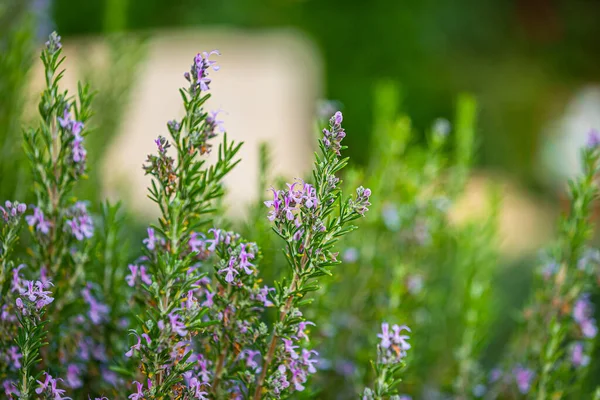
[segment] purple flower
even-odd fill
[[[233,282],[234,278],[234,275],[240,274],[239,273],[235,268],[235,258],[232,257],[229,261],[227,267],[222,269],[217,272],[221,273],[226,272],[225,282],[229,283]]]
[[[8,349],[7,354],[8,358],[11,363],[11,367],[16,370],[17,370],[22,367],[21,366],[21,362],[20,361],[23,355],[19,352],[19,348],[16,346],[10,346]]]
[[[72,217],[71,219],[67,220],[67,225],[70,229],[72,233],[78,241],[82,241],[85,238],[92,238],[94,231],[93,221],[87,210],[87,204],[84,202],[78,201],[70,208],[69,212]]]
[[[410,332],[410,329],[406,326],[393,325],[392,328],[393,333],[390,333],[389,324],[387,323],[382,323],[382,333],[377,335],[381,340],[379,347],[379,362],[383,364],[395,364],[401,361],[406,355],[406,351],[411,348],[410,344],[406,341],[410,338],[405,335],[401,335],[402,330]]]
[[[211,377],[211,373],[208,368],[208,360],[205,359],[203,355],[199,354],[201,355],[198,355],[198,365],[200,370],[199,371],[198,375],[203,383],[206,383],[210,381]]]
[[[502,370],[498,368],[495,368],[490,371],[489,382],[492,383],[497,382],[502,376]]]
[[[190,247],[190,251],[199,253],[202,252],[206,250],[206,244],[204,235],[194,232],[193,231],[190,235],[190,240],[189,238],[188,244]]]
[[[40,232],[45,235],[48,235],[51,225],[51,223],[45,219],[44,213],[38,207],[34,207],[34,213],[30,216],[26,216],[26,221],[29,226],[35,227],[36,231]]]
[[[180,316],[175,313],[176,309],[168,315],[171,328],[172,331],[182,337],[187,335],[187,330],[185,324],[181,321]]]
[[[382,323],[381,328],[382,326],[382,333],[377,335],[381,340],[381,344],[380,342],[381,347],[385,348],[386,349],[390,347],[391,343],[391,339],[389,331],[389,324],[387,323]]]
[[[215,293],[214,292],[206,291],[205,293],[206,297],[205,301],[202,303],[202,307],[212,307],[214,304],[213,299],[215,295]]]
[[[513,374],[515,377],[516,383],[519,390],[522,394],[527,394],[530,390],[533,379],[535,375],[534,372],[528,369],[521,366],[518,366],[513,369]]]
[[[284,346],[284,351],[289,354],[290,358],[294,360],[299,358],[299,357],[295,350],[299,346],[294,346],[292,341],[288,339],[283,338]]]
[[[254,267],[254,265],[249,262],[250,259],[254,259],[254,254],[246,251],[247,244],[242,243],[241,246],[240,244],[241,250],[239,256],[239,267],[244,269],[247,275],[253,274],[253,270],[249,267]]]
[[[355,247],[351,247],[347,249],[343,253],[342,257],[343,261],[349,263],[353,263],[357,261],[358,261],[359,256],[359,252]]]
[[[207,129],[209,130],[210,134],[206,135],[209,137],[213,136],[214,131],[218,129],[221,133],[225,132],[224,124],[224,120],[219,120],[217,119],[217,115],[223,111],[219,109],[220,110],[212,111],[207,115],[206,119]]]
[[[153,228],[147,228],[148,238],[147,238],[143,240],[143,244],[147,247],[148,250],[153,251],[155,250],[156,246],[156,245],[158,241],[155,235],[155,232]]]
[[[57,382],[63,380],[59,378],[53,379],[52,376],[45,372],[46,377],[45,382],[37,381],[40,385],[35,391],[38,395],[45,392],[49,395],[55,400],[66,399],[71,399],[68,397],[63,397],[65,390],[57,388]]]
[[[318,355],[317,351],[313,350],[302,349],[302,363],[307,367],[307,371],[312,374],[316,373],[316,369],[314,365],[318,362],[316,359],[312,359],[310,358],[312,354],[317,355]]]
[[[259,356],[261,355],[260,351],[256,350],[247,349],[242,352],[242,359],[246,359],[246,366],[249,368],[254,369],[258,369],[259,365],[254,359],[257,355]]]
[[[133,264],[129,264],[128,267],[131,272],[130,274],[125,277],[126,283],[127,281],[128,286],[133,287],[135,284],[136,278],[138,274],[139,267],[138,266]]]
[[[194,377],[190,379],[189,386],[193,391],[193,394],[194,398],[203,400],[208,399],[208,394],[206,391],[202,390],[206,384],[205,382],[201,382],[200,380],[195,377]]]
[[[137,339],[137,343],[130,347],[130,350],[125,353],[125,356],[128,357],[132,357],[134,353],[134,351],[139,351],[141,348],[141,337],[136,334]]]
[[[587,145],[588,147],[592,148],[596,148],[600,143],[600,133],[595,129],[591,129],[588,134]]]
[[[593,306],[589,298],[589,294],[583,294],[576,302],[573,308],[573,319],[578,323],[581,330],[584,336],[588,338],[594,338],[597,334],[598,328],[597,328],[595,319],[592,317],[593,311]]]
[[[392,328],[392,329],[394,333],[392,338],[393,343],[399,346],[401,350],[407,350],[411,348],[410,344],[408,344],[406,340],[408,340],[409,336],[399,334],[403,331],[407,331],[410,332],[410,329],[405,325],[400,326],[396,325],[395,324]]]
[[[19,396],[21,392],[17,389],[17,385],[15,381],[9,380],[5,380],[3,383],[3,388],[6,396],[10,396],[14,394],[15,396]]]
[[[262,287],[254,297],[254,299],[258,301],[263,303],[264,307],[270,307],[274,305],[268,298],[268,293],[272,291],[275,291],[275,288],[271,288],[265,285],[266,286]]]
[[[71,146],[73,162],[77,164],[83,164],[85,161],[87,156],[87,152],[83,146],[83,138],[80,136],[76,136],[72,143],[72,148]]]
[[[573,346],[571,350],[571,361],[574,367],[579,367],[588,365],[590,361],[590,357],[584,353],[584,346],[582,342],[576,342]]]
[[[81,371],[79,367],[77,365],[73,364],[69,364],[67,368],[67,383],[69,387],[75,389],[79,388],[83,386],[83,382],[80,378]]]
[[[22,290],[20,294],[32,303],[38,312],[47,305],[53,302],[55,298],[48,296],[52,293],[49,291],[45,291],[42,282],[38,281],[35,282],[31,281],[25,281],[26,289]],[[16,304],[23,314],[27,315],[29,312],[25,304],[20,297],[16,299]]]
[[[274,221],[278,216],[280,213],[282,202],[279,197],[280,196],[280,192],[272,188],[270,189],[273,193],[273,200],[269,200],[264,202],[265,206],[269,208],[273,208],[269,214],[268,218],[270,221]]]
[[[138,276],[140,277],[142,282],[148,286],[152,284],[152,280],[150,276],[146,271],[146,267],[142,265],[138,266],[131,263],[128,267],[131,273],[125,277],[128,286],[133,287],[135,284]]]
[[[88,314],[93,324],[98,324],[108,319],[109,310],[108,306],[96,300],[92,295],[89,286],[81,290],[81,292],[85,302],[91,307]]]
[[[316,326],[313,322],[309,321],[302,321],[298,323],[298,327],[297,329],[296,336],[298,339],[303,338],[307,340],[308,342],[309,338],[305,331],[308,325]]]
[[[184,74],[185,78],[192,83],[192,89],[197,90],[198,86],[203,91],[208,91],[211,80],[207,77],[209,68],[211,68],[215,71],[219,71],[219,67],[215,65],[216,61],[209,60],[209,57],[214,54],[219,55],[221,54],[216,50],[212,50],[214,51],[198,53],[195,57],[190,73]]]
[[[144,398],[143,385],[137,381],[133,381],[133,382],[136,386],[136,388],[137,392],[132,394],[128,396],[129,399],[134,400],[143,400]]]

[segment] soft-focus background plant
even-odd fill
[[[97,91],[87,147],[91,166],[105,160],[108,149],[121,130],[137,79],[152,58],[147,49],[148,41],[169,31],[218,29],[245,33],[290,31],[311,43],[322,74],[317,76],[320,97],[334,99],[344,112],[351,167],[343,179],[347,189],[363,184],[375,193],[370,217],[360,222],[360,232],[345,241],[339,257],[345,262],[332,279],[321,286],[319,300],[307,318],[319,325],[312,337],[323,358],[316,382],[323,398],[350,398],[372,378],[368,364],[382,320],[398,321],[412,326],[412,346],[402,390],[415,398],[478,397],[495,389],[489,374],[496,367],[513,375],[520,360],[506,360],[525,324],[526,307],[540,278],[534,272],[540,264],[561,263],[562,252],[545,247],[561,211],[569,210],[566,178],[579,170],[573,160],[589,129],[600,126],[600,95],[598,69],[600,3],[528,0],[499,2],[359,1],[172,1],[98,0],[79,2],[68,0],[0,0],[0,198],[32,202],[31,180],[22,151],[22,125],[36,113],[31,99],[38,95],[29,84],[43,38],[54,28],[62,34],[66,48],[80,40],[98,40],[106,46],[102,66],[94,64],[94,48],[78,47],[79,72]],[[274,148],[268,143],[260,149],[260,161],[250,167],[260,171],[253,203],[242,218],[234,217],[221,221],[256,241],[263,253],[263,275],[270,285],[285,263],[261,205],[271,182],[295,177],[280,177],[272,161]],[[135,202],[125,202],[122,218],[104,204],[104,170],[95,166],[76,194],[91,201],[91,212],[118,220],[129,239],[142,238],[147,221],[134,212]],[[577,383],[589,394],[595,386],[597,345],[592,345],[590,372]],[[119,260],[135,260],[137,246],[119,248],[118,258],[98,261],[118,269]],[[316,121],[328,103],[314,104]],[[313,131],[306,129],[307,140],[312,140]],[[596,298],[597,289],[591,289],[591,300]]]

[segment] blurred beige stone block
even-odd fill
[[[489,191],[490,187],[499,188],[501,196],[498,225],[499,230],[500,250],[505,257],[516,258],[536,252],[548,244],[554,236],[555,228],[555,222],[558,217],[558,212],[550,204],[532,196],[525,190],[506,177],[496,174],[476,173],[469,179],[465,191],[452,208],[450,216],[454,223],[474,222],[484,220],[490,213]]]
[[[228,138],[245,142],[239,155],[243,159],[226,180],[227,191],[226,204],[231,215],[242,216],[250,201],[266,195],[257,193],[259,144],[264,141],[271,145],[273,165],[272,176],[303,177],[310,170],[314,140],[314,115],[315,105],[320,93],[321,67],[317,51],[305,37],[292,31],[272,31],[260,33],[232,30],[195,30],[171,32],[155,32],[149,40],[147,58],[139,71],[131,102],[128,106],[121,128],[107,153],[102,167],[105,172],[104,190],[108,197],[124,200],[134,214],[146,218],[157,215],[156,206],[146,197],[149,180],[141,168],[148,154],[156,152],[154,140],[158,135],[168,136],[166,121],[183,117],[184,110],[178,89],[187,84],[183,77],[198,52],[218,49],[222,55],[213,57],[221,67],[219,71],[210,73],[212,98],[207,102],[207,110],[224,109],[218,118],[224,120]],[[87,48],[85,54],[93,47],[92,55],[102,64],[102,55],[106,50],[99,38],[82,38],[74,45],[67,40],[64,44],[67,73],[64,84],[73,94],[80,69],[77,61],[81,56],[78,49]],[[210,158],[213,163],[217,154],[218,136]],[[43,77],[39,64],[35,76]]]

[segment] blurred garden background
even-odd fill
[[[149,55],[144,47],[147,41],[174,32],[196,32],[198,39],[191,45],[204,50],[203,34],[254,36],[255,63],[264,68],[261,40],[284,36],[305,52],[292,72],[310,70],[297,79],[306,78],[315,89],[303,96],[301,88],[296,90],[297,107],[306,110],[307,102],[315,97],[337,100],[346,115],[351,155],[356,162],[364,164],[372,141],[375,84],[389,80],[397,85],[401,98],[401,111],[409,115],[418,131],[423,133],[437,117],[451,119],[457,95],[464,92],[472,93],[478,101],[477,167],[498,172],[544,198],[562,188],[565,173],[576,167],[576,150],[589,129],[600,124],[600,89],[598,85],[599,31],[600,4],[588,1],[521,0],[484,2],[469,0],[449,1],[343,1],[277,0],[179,1],[93,0],[82,2],[67,0],[3,1],[0,10],[3,56],[7,55],[7,39],[29,18],[36,31],[34,37],[20,39],[38,47],[50,29],[57,29],[68,44],[82,38],[136,37],[135,42],[121,40],[119,49],[113,47],[121,63],[143,68]],[[98,90],[112,82],[114,86],[106,102],[121,110],[127,110],[128,92],[140,75],[124,66],[113,65],[108,82],[95,82]],[[115,115],[110,126],[103,128],[103,144],[107,145],[105,138],[123,126]],[[33,53],[23,48],[23,73],[30,69]],[[11,97],[3,96],[3,113],[15,106]],[[15,82],[2,82],[20,93],[17,76]],[[224,59],[237,57],[229,52]],[[269,116],[269,107],[261,111]],[[208,42],[219,44],[219,39]]]
[[[418,298],[407,306],[416,312],[409,319],[430,327],[441,318],[456,328],[442,340],[437,332],[421,338],[424,347],[436,343],[429,351],[433,354],[452,341],[450,347],[461,348],[462,328],[447,321],[461,320],[461,304],[475,307],[467,298],[445,316],[431,304],[466,289],[452,279],[456,267],[468,270],[493,263],[493,277],[478,278],[499,288],[495,310],[523,305],[540,247],[553,238],[556,219],[565,206],[566,179],[578,171],[578,154],[591,128],[600,128],[600,2],[545,0],[484,1],[380,0],[226,0],[212,1],[190,0],[0,0],[0,198],[31,198],[21,152],[21,124],[32,119],[43,78],[36,54],[50,31],[56,29],[63,38],[71,76],[65,79],[72,89],[77,76],[89,79],[99,93],[95,101],[94,131],[87,140],[92,171],[80,194],[96,203],[106,196],[122,200],[132,217],[128,222],[141,239],[151,211],[145,212],[142,164],[157,134],[164,134],[167,120],[180,114],[176,90],[196,51],[221,49],[219,81],[210,104],[224,109],[225,127],[234,138],[246,141],[242,165],[230,180],[228,207],[234,217],[254,215],[246,210],[266,193],[259,143],[268,142],[274,162],[270,177],[302,177],[310,168],[318,110],[328,98],[343,111],[351,165],[357,172],[348,175],[349,182],[367,182],[382,189],[382,203],[373,207],[379,217],[372,223],[370,237],[401,231],[399,220],[418,230],[421,217],[433,221],[427,230],[437,250],[410,250],[395,261],[401,267],[368,283],[370,291],[397,281],[406,285],[404,293],[386,289],[366,301],[392,308],[424,281],[450,283],[451,289],[423,289],[439,295],[431,301]],[[475,152],[465,155],[460,140],[449,142],[446,154],[460,154],[448,164],[473,167],[462,194],[446,183],[422,204],[419,199],[424,187],[435,186],[443,168],[430,135],[447,119],[451,131],[474,138]],[[392,253],[398,243],[361,242],[361,231],[345,258],[358,278],[382,250]],[[488,369],[496,362],[511,328],[512,315],[487,320],[484,325],[500,327],[480,345],[492,350],[478,357]],[[362,338],[348,341],[345,351],[359,353],[359,343],[372,325],[352,326],[355,310],[330,321]],[[322,306],[326,315],[340,311],[333,306],[360,292],[361,281],[339,286]],[[480,221],[457,232],[445,232],[445,208],[438,204],[443,192],[454,203],[448,221]],[[438,356],[423,357],[408,385],[420,388]],[[481,209],[498,218],[500,257],[496,256],[495,222],[481,217]],[[336,380],[355,374],[352,366],[338,360]],[[403,161],[406,143],[436,155],[430,159],[418,151]],[[432,376],[452,376],[463,366],[436,369]],[[362,265],[353,252],[362,245],[370,252]],[[428,241],[398,235],[399,244]],[[418,313],[422,306],[431,311],[430,320]],[[245,228],[250,233],[268,227],[256,225]],[[380,320],[376,307],[369,319]],[[425,264],[423,275],[406,272],[420,269]],[[269,260],[269,244],[261,243]],[[442,386],[457,384],[449,377]],[[474,246],[464,251],[462,240]],[[483,381],[478,374],[470,386]],[[489,184],[497,186],[492,196]]]

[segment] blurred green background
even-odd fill
[[[165,1],[155,0],[56,0],[50,5],[52,20],[63,36],[91,34],[114,30],[143,31],[159,28],[226,26],[251,30],[262,30],[276,28],[294,29],[303,33],[319,47],[325,64],[325,95],[342,103],[346,112],[346,126],[353,134],[347,138],[356,160],[365,163],[367,152],[360,151],[371,142],[373,84],[385,78],[402,84],[403,108],[422,133],[436,117],[451,117],[455,96],[462,91],[474,93],[480,104],[479,132],[480,144],[478,163],[482,166],[502,169],[535,187],[535,157],[542,140],[540,132],[549,120],[562,112],[571,96],[584,85],[599,81],[600,41],[600,1],[525,0],[499,1],[463,0],[443,1],[421,0],[265,0],[232,0],[210,1],[186,0]]]

